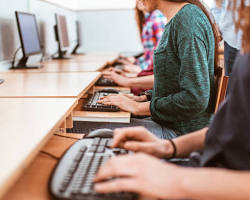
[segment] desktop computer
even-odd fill
[[[66,16],[62,16],[62,15],[55,14],[56,21],[56,25],[54,27],[56,40],[58,43],[58,56],[54,57],[54,59],[69,59],[72,57],[67,56],[67,51],[70,46],[69,38],[68,34],[68,30],[67,25]]]
[[[23,56],[16,66],[14,61],[11,69],[36,69],[40,67],[42,66],[27,66],[27,62],[29,57],[30,56],[43,53],[42,52],[42,51],[39,32],[35,15],[28,13],[20,12],[16,11],[15,13],[17,22],[18,29],[21,45]]]
[[[76,21],[76,27],[77,39],[77,43],[71,54],[76,55],[84,55],[84,53],[78,53],[77,51],[82,44],[82,39],[81,35],[82,37],[82,32],[81,25],[80,21]]]

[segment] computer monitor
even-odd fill
[[[22,59],[19,62],[16,66],[12,66],[12,68],[19,69],[26,69],[26,68],[30,69],[35,69],[40,67],[42,66],[27,66],[27,62],[29,57],[30,56],[43,53],[42,52],[42,51],[38,27],[35,15],[33,14],[15,11],[16,18],[17,24],[23,55]]]
[[[77,51],[82,44],[82,32],[81,25],[80,21],[76,21],[76,27],[77,39],[77,43],[75,47],[72,52],[73,55],[81,55],[84,53],[78,53]]]
[[[56,24],[54,28],[55,29],[55,33],[56,39],[58,43],[58,56],[53,58],[58,59],[68,59],[71,57],[66,56],[68,48],[69,48],[70,44],[69,40],[68,31],[67,25],[66,16],[62,16],[62,15],[55,14],[56,22]]]

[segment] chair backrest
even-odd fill
[[[216,93],[216,97],[215,112],[217,112],[218,108],[221,103],[225,98],[227,89],[228,81],[229,77],[224,75],[224,70],[223,68],[218,66],[218,67],[215,68],[215,73],[214,71],[215,77],[215,85]]]

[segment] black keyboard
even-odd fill
[[[86,102],[83,106],[83,110],[88,111],[106,112],[115,112],[120,111],[119,107],[111,105],[107,105],[99,104],[98,101],[103,97],[107,96],[113,93],[101,92],[96,92],[92,95],[91,93],[89,96]]]
[[[95,85],[98,86],[119,86],[112,80],[101,77],[96,83]]]
[[[104,194],[96,193],[93,188],[94,184],[92,181],[94,177],[100,166],[113,156],[127,154],[128,152],[124,150],[118,149],[113,149],[108,148],[112,143],[112,139],[108,138],[96,138],[92,139],[84,139],[77,142],[71,146],[61,159],[59,163],[51,176],[50,183],[50,191],[53,196],[57,199],[72,200],[131,200],[136,199],[136,195],[133,193],[116,193]]]

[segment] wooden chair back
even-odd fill
[[[224,70],[223,68],[218,66],[218,67],[215,68],[215,73],[214,71],[215,77],[215,84],[216,94],[216,98],[215,111],[216,113],[219,107],[219,106],[225,98],[226,94],[227,88],[229,77],[224,75]]]

